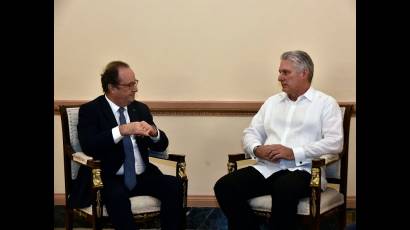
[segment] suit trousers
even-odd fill
[[[104,181],[104,187],[102,191],[102,197],[109,216],[113,225],[116,230],[134,230],[138,227],[134,221],[131,209],[131,203],[129,199],[131,196],[142,195],[147,195],[155,197],[161,201],[161,210],[160,214],[161,224],[161,229],[168,230],[176,230],[182,228],[182,218],[184,214],[182,205],[183,199],[183,191],[182,184],[176,177],[162,174],[160,170],[155,166],[149,164],[146,168],[145,172],[137,176],[137,184],[133,190],[130,190],[125,186],[123,176],[116,176],[111,180]]]
[[[309,195],[310,173],[305,171],[299,170],[294,171],[284,170],[279,171],[266,178],[253,167],[249,166],[238,170],[224,176],[217,181],[214,187],[215,194],[220,207],[228,219],[229,229],[240,230],[255,230],[259,229],[257,217],[253,212],[247,201],[251,198],[269,194],[272,196],[272,213],[270,221],[270,225],[275,229],[284,229],[289,230],[297,228],[297,206],[300,199]]]

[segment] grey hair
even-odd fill
[[[308,78],[309,82],[313,82],[312,81],[314,70],[314,66],[313,62],[311,58],[306,52],[298,50],[294,51],[290,51],[286,52],[281,55],[281,60],[289,60],[296,64],[297,68],[301,71],[306,69],[307,71],[308,69]]]

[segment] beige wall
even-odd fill
[[[117,58],[129,63],[136,73],[136,77],[142,81],[137,99],[165,101],[169,100],[262,101],[271,95],[280,91],[280,86],[277,82],[277,71],[280,53],[288,50],[301,49],[309,53],[315,63],[314,87],[332,95],[339,101],[356,101],[356,49],[355,45],[356,1],[322,0],[255,1],[251,0],[199,0],[195,1],[183,0],[160,1],[156,0],[125,0],[121,1],[101,0],[55,0],[54,19],[54,100],[90,100],[101,94],[99,74],[106,63]],[[160,128],[164,129],[170,138],[170,152],[187,154],[190,195],[213,195],[212,187],[217,178],[226,173],[227,153],[239,152],[242,131],[249,123],[251,117],[176,116],[160,116],[155,118]],[[64,193],[60,116],[55,116],[54,192]],[[349,195],[355,195],[355,118],[352,118],[349,175]]]

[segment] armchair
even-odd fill
[[[67,230],[73,229],[73,218],[74,214],[84,217],[89,222],[92,224],[94,230],[101,229],[105,224],[109,224],[109,219],[106,211],[101,199],[101,190],[104,185],[100,175],[101,175],[100,161],[88,156],[82,152],[81,147],[79,143],[77,131],[79,105],[72,105],[68,106],[60,106],[60,110],[62,126],[63,139],[65,190],[65,224]],[[72,208],[68,205],[72,187],[72,183],[76,178],[80,165],[90,168],[92,172],[92,184],[90,193],[92,194],[92,205],[85,208]],[[135,196],[130,198],[135,221],[139,223],[152,220],[159,217],[160,211],[160,201],[154,197],[148,196]],[[182,181],[183,187],[183,206],[185,211],[181,218],[185,218],[185,214],[187,205],[187,191],[188,181],[185,169],[186,167],[185,156],[176,154],[162,154],[154,153],[149,157],[157,158],[175,163],[175,176]]]
[[[311,187],[310,197],[304,198],[299,201],[297,213],[300,218],[303,225],[316,230],[320,229],[322,220],[333,215],[337,215],[340,229],[344,229],[346,222],[346,205],[347,183],[348,154],[349,140],[350,121],[353,109],[353,105],[340,105],[343,117],[343,130],[344,140],[342,152],[337,155],[325,155],[318,159],[313,159],[312,162],[310,187]],[[272,207],[272,199],[270,195],[266,195],[253,198],[248,201],[255,214],[263,219],[268,220],[270,216]],[[238,164],[241,160],[249,165],[251,157],[244,153],[237,154],[228,154],[228,174],[238,169]],[[325,191],[321,191],[321,171],[323,167],[326,171],[326,179],[329,185]]]

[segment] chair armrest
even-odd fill
[[[180,163],[185,162],[185,155],[177,154],[168,154],[168,160],[173,161]]]
[[[327,154],[320,157],[323,159],[325,159],[326,171],[327,172],[326,177],[328,183],[336,184],[340,184],[342,183],[341,178],[341,174],[340,176],[341,171],[340,166],[341,166],[342,154]]]
[[[89,156],[82,152],[77,152],[71,155],[71,160],[91,169],[92,173],[93,188],[96,189],[100,189],[103,187],[103,183],[101,177],[101,164],[100,160],[95,160],[90,156]]]
[[[89,156],[82,152],[77,152],[71,155],[71,160],[78,163],[93,169],[100,169],[101,164],[100,161],[101,160],[94,160],[93,157]]]
[[[228,164],[227,162],[228,173],[230,173],[237,170],[237,166],[238,166],[237,162],[239,161],[253,159],[247,154],[243,153],[240,153],[236,154],[228,154]]]
[[[187,180],[186,169],[185,155],[179,154],[166,154],[162,155],[158,154],[154,154],[156,155],[150,155],[150,157],[167,161],[171,161],[176,162],[176,176],[181,179],[183,180]]]
[[[250,159],[252,158],[247,154],[243,153],[239,153],[237,154],[229,154],[228,157],[228,162],[230,162],[234,163],[238,161]]]
[[[163,160],[171,161],[179,163],[185,162],[185,155],[177,154],[150,154],[149,158],[150,157]]]
[[[323,155],[319,158],[321,159],[325,159],[325,165],[328,165],[333,163],[339,160],[340,160],[340,154],[326,154],[324,155]]]
[[[319,168],[326,165],[326,160],[321,158],[315,158],[313,159],[312,160],[312,168]]]
[[[168,155],[167,151],[157,152],[159,151],[149,150],[149,157],[160,159],[164,159],[164,160],[168,159]]]

